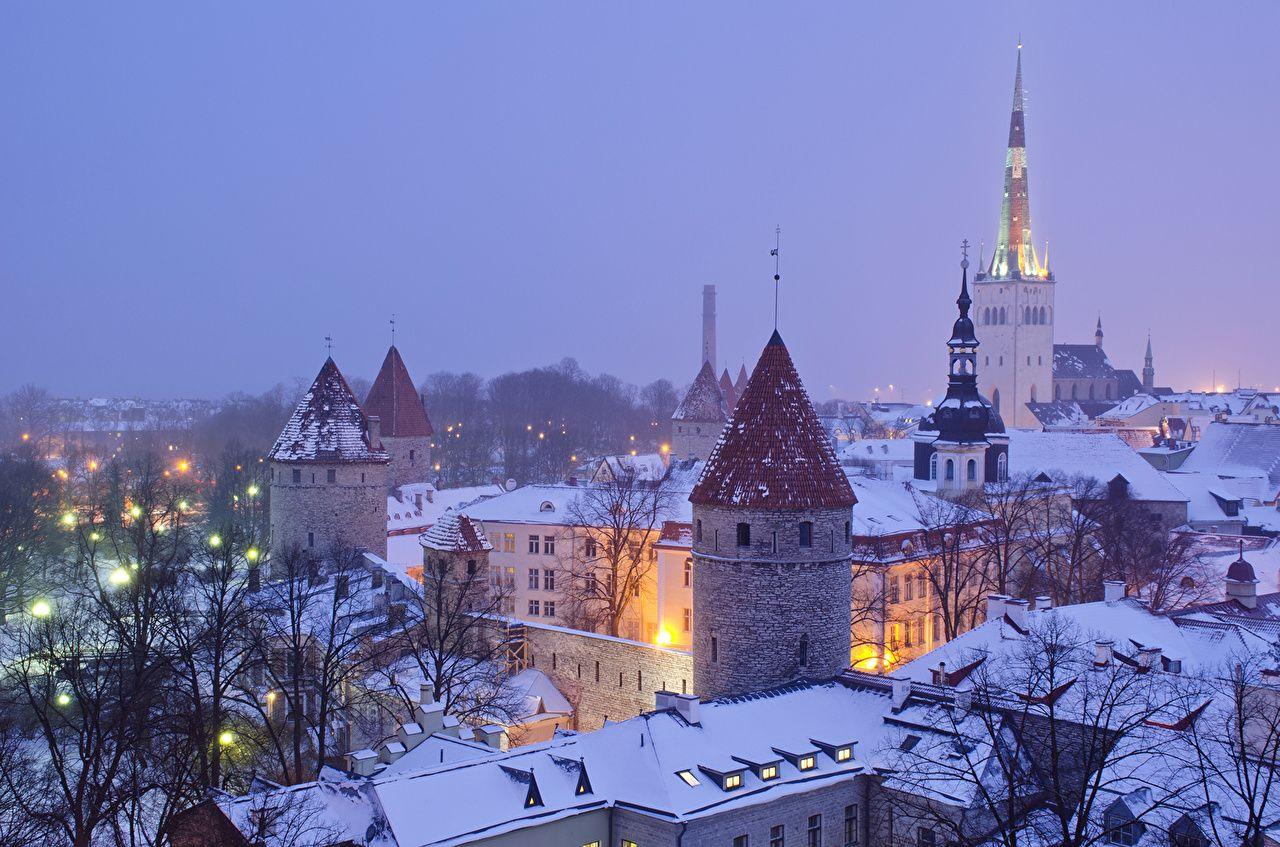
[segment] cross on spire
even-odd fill
[[[962,240],[961,246],[962,252],[962,260],[961,267],[967,269],[968,265],[968,256],[969,242],[967,238]]]

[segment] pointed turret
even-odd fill
[[[671,459],[704,458],[709,456],[730,414],[710,362],[704,361],[700,370],[672,416],[672,430]]]
[[[1150,394],[1154,389],[1154,373],[1152,346],[1150,334],[1148,334],[1144,359],[1144,366],[1142,370],[1142,383],[1144,392]]]
[[[740,370],[734,385],[737,396],[741,396],[745,390],[748,380],[748,374],[745,368],[745,363],[740,365]]]
[[[725,404],[726,409],[731,412],[736,405],[737,395],[736,388],[726,367],[722,373],[719,381],[719,385]]]
[[[1095,332],[1095,346],[1099,349],[1103,349],[1103,343],[1104,335],[1102,327],[1101,319],[1099,314],[1096,325]]]
[[[1036,279],[1051,278],[1046,268],[1042,266],[1034,251],[1029,203],[1023,83],[1022,79],[1021,52],[1022,46],[1019,42],[1005,169],[1004,187],[998,236],[990,264],[983,278],[1002,279]]]
[[[379,435],[332,358],[328,358],[309,389],[304,395],[268,454],[268,460],[284,462],[356,463],[361,462],[387,463],[388,455],[379,442]]]
[[[392,488],[409,483],[429,481],[431,438],[433,431],[423,399],[417,392],[404,362],[394,343],[389,349],[379,372],[365,400],[366,414],[379,416],[384,445],[391,458],[387,484]]]

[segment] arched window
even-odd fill
[[[1045,307],[1041,306],[1039,310],[1039,323],[1043,325],[1047,323],[1047,311]]]
[[[748,523],[738,523],[736,532],[737,542],[737,546],[742,547],[750,546],[750,527]]]
[[[970,458],[967,463],[967,468],[966,473],[967,481],[971,482],[976,481],[977,473],[976,469],[977,465],[975,459]]]
[[[808,659],[809,645],[807,632],[800,635],[799,646],[799,663],[802,668],[807,665]]]
[[[983,309],[982,318],[982,323],[985,325],[990,324],[991,314],[991,309],[987,307]]]
[[[935,452],[930,455],[929,462],[929,479],[936,480],[938,471],[937,464],[938,466],[938,454]]]
[[[1032,315],[1031,310],[1029,306],[1024,307],[1024,324],[1032,324]]]
[[[802,547],[811,547],[813,538],[813,523],[810,521],[803,521],[799,523],[799,545]]]
[[[1000,413],[1000,392],[998,388],[993,391],[992,398],[992,406],[994,411],[998,414]]]
[[[1007,453],[1001,452],[997,458],[997,481],[1004,482],[1008,480],[1008,458]]]
[[[945,471],[945,479],[952,482],[955,478],[954,460],[949,458],[946,460]]]
[[[1005,307],[1000,307],[999,324],[1003,325],[1007,323],[1007,312]]]

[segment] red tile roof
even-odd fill
[[[737,395],[734,384],[727,369],[724,369],[720,378],[719,385],[726,407],[731,413],[736,405]]]
[[[267,456],[274,461],[335,463],[358,462],[386,463],[390,460],[385,450],[371,445],[367,417],[333,360],[329,357],[292,414]]]
[[[364,403],[366,414],[380,417],[381,435],[392,437],[429,437],[433,432],[423,401],[417,392],[397,348],[393,345],[389,349],[379,372]]]
[[[857,500],[843,472],[780,335],[775,331],[763,352],[738,403],[732,419],[713,450],[702,475],[689,498],[693,504],[791,509],[851,507]]]

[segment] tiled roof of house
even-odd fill
[[[364,403],[366,414],[380,417],[381,435],[392,437],[429,437],[433,432],[423,401],[417,392],[398,349],[393,345],[389,349],[379,372]]]
[[[673,420],[708,422],[724,422],[728,420],[729,414],[724,398],[710,363],[704,362],[703,366],[672,416]]]
[[[385,463],[390,461],[386,450],[371,445],[367,417],[332,358],[328,358],[311,386],[301,400],[268,454],[270,460],[292,462],[356,463],[363,462]]]
[[[847,507],[857,502],[780,335],[775,331],[760,357],[732,419],[720,437],[689,500],[694,504],[794,509]]]

